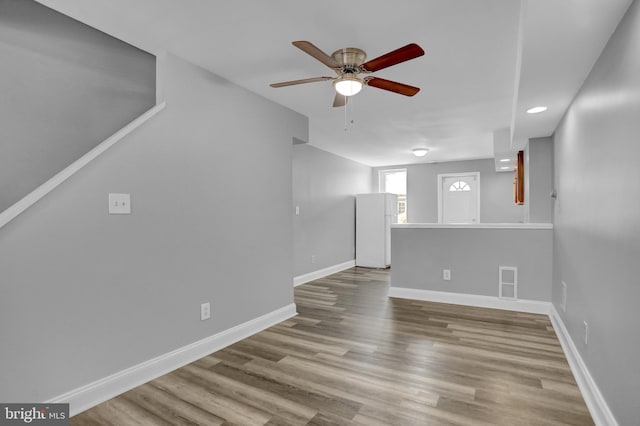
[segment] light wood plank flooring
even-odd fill
[[[544,316],[462,306],[387,298],[389,271],[354,268],[295,288],[295,299],[300,315],[117,397],[72,418],[72,425],[389,425],[593,425],[592,421],[548,318]]]

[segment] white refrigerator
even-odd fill
[[[376,268],[388,268],[391,263],[391,247],[390,243],[391,229],[391,224],[397,223],[397,195],[389,193],[374,193],[370,194],[356,194],[356,266]]]

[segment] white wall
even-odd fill
[[[408,223],[438,223],[437,186],[437,174],[472,172],[480,172],[481,192],[481,205],[480,220],[484,223],[515,223],[524,221],[524,209],[520,206],[515,205],[513,199],[513,173],[495,173],[495,165],[493,159],[475,160],[385,167],[373,169],[372,181],[376,190],[378,183],[378,170],[401,168],[407,168],[407,193]]]
[[[551,137],[535,138],[528,141],[525,153],[525,221],[536,223],[551,223],[553,220],[553,203],[551,195],[553,188],[553,141]]]
[[[306,138],[306,118],[170,55],[160,64],[167,108],[0,230],[0,337],[0,400],[7,402],[42,401],[293,303],[291,146],[292,136]],[[132,214],[124,217],[107,215],[108,192],[132,193]],[[200,302],[212,302],[212,319],[199,321]]]
[[[293,206],[299,206],[300,215],[294,217],[294,275],[298,276],[353,260],[355,245],[355,194],[371,192],[371,168],[335,155],[306,144],[293,145]],[[311,263],[313,255],[316,263]]]
[[[30,0],[0,0],[0,57],[2,61],[2,77],[0,81],[0,194],[0,212],[5,210],[50,178],[155,104],[155,59],[152,55]]]
[[[640,417],[640,368],[637,363],[640,344],[638,305],[640,298],[640,82],[640,2],[634,1],[609,42],[555,133],[554,141],[555,183],[559,196],[555,202],[554,275],[553,300],[590,372],[620,425],[638,424]],[[566,315],[560,309],[562,280],[568,285]],[[588,346],[583,342],[583,320],[589,323]]]

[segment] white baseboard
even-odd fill
[[[549,315],[552,304],[549,302],[530,300],[515,300],[501,299],[497,297],[448,292],[396,287],[390,287],[388,295],[392,297],[445,303],[488,308],[508,310],[520,312],[532,313]]]
[[[70,403],[70,416],[75,415],[125,392],[232,344],[296,315],[296,305],[294,303],[234,327],[124,370],[46,401],[46,403]]]
[[[294,277],[293,282],[293,286],[295,287],[317,279],[323,278],[324,277],[350,268],[355,267],[355,260],[351,260],[346,262],[301,275]]]
[[[572,371],[575,379],[580,389],[586,404],[596,425],[601,426],[618,426],[618,423],[609,408],[609,407],[581,357],[561,317],[552,304],[550,316],[552,323]]]

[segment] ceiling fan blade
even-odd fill
[[[419,45],[412,43],[405,46],[366,62],[360,66],[364,71],[373,72],[413,59],[424,55],[424,51]]]
[[[333,107],[339,107],[346,106],[346,105],[348,101],[348,97],[336,92],[335,99],[334,97]]]
[[[290,81],[270,84],[270,86],[276,88],[294,85],[303,84],[321,81],[332,80],[333,80],[333,77],[332,77],[322,76],[324,77],[319,77]]]
[[[420,88],[384,79],[376,77],[370,77],[364,78],[366,85],[389,91],[401,94],[407,96],[413,96],[419,92]]]
[[[311,56],[318,60],[330,68],[335,69],[339,69],[340,65],[330,56],[309,41],[293,41],[292,44]]]

